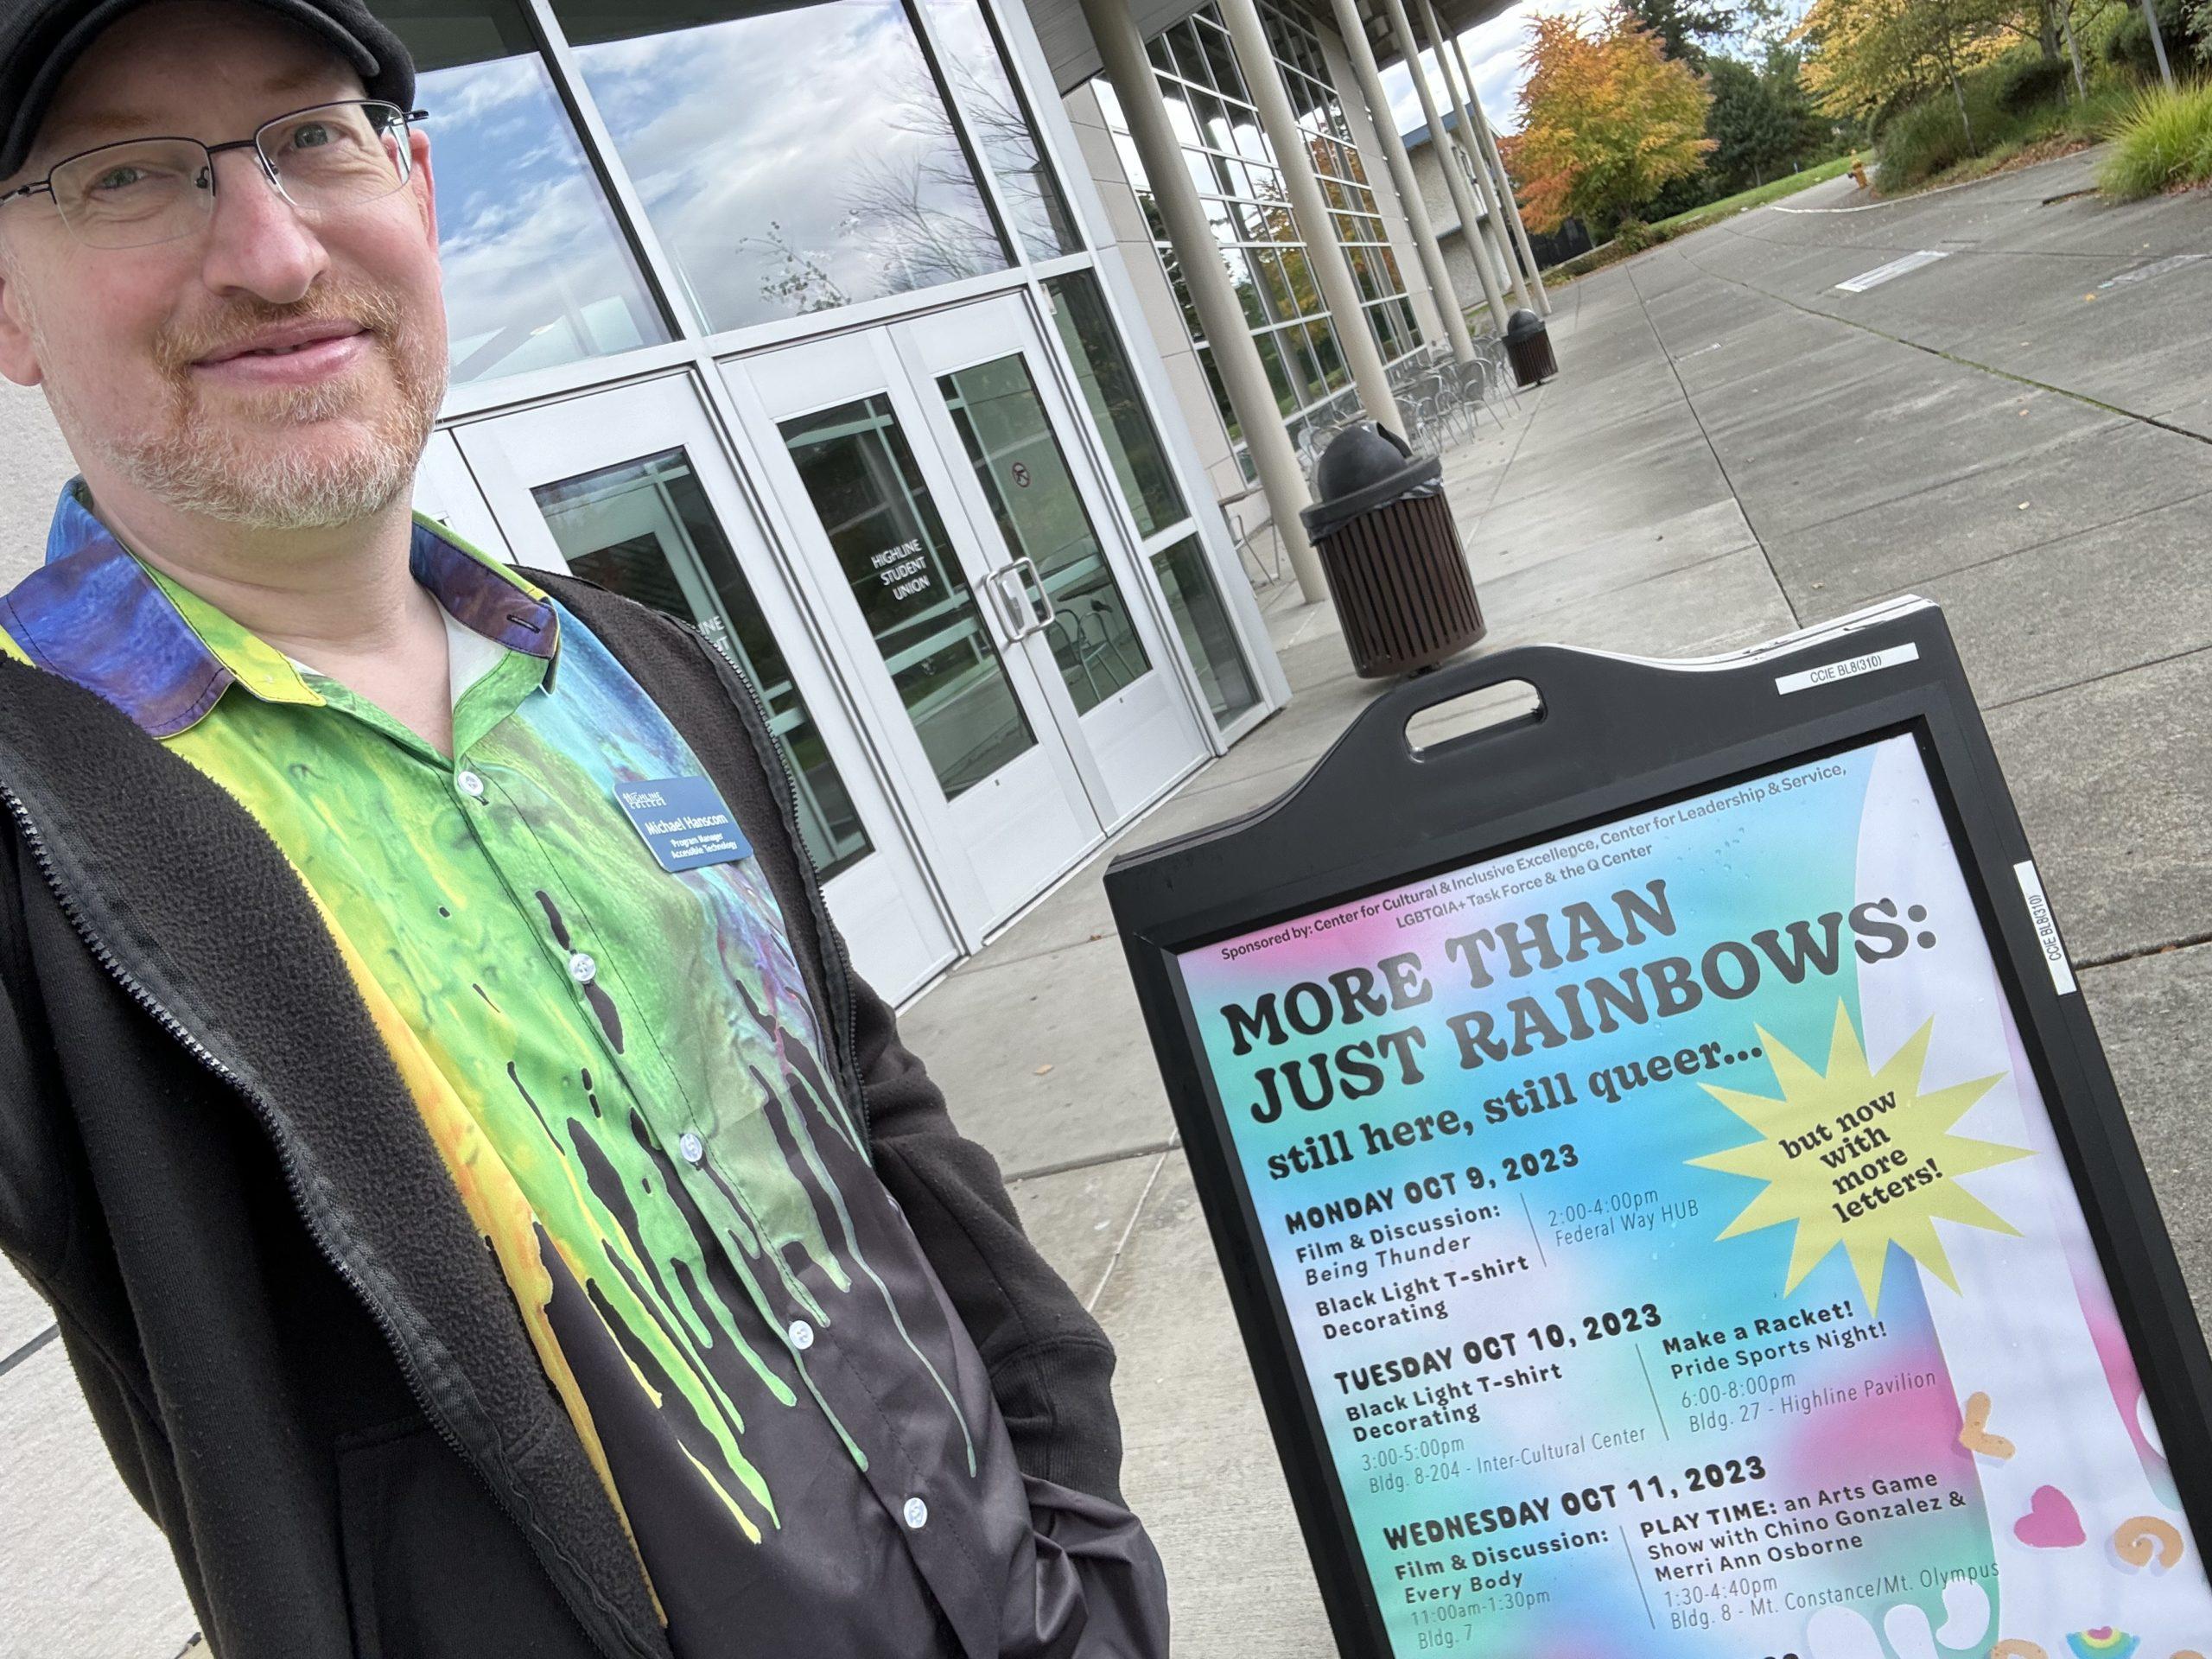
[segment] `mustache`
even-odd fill
[[[219,317],[165,329],[154,343],[153,353],[157,367],[172,384],[184,384],[194,362],[231,350],[268,327],[304,322],[354,322],[390,348],[404,316],[398,302],[385,293],[367,288],[321,288],[291,304],[276,304],[253,298],[233,302]]]

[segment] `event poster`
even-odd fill
[[[2199,1659],[2212,1649],[2212,1590],[1916,745],[1898,736],[1181,955],[1179,965],[1371,1585],[1396,1655],[1463,1654],[1483,1659]]]

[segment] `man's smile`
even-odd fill
[[[292,322],[264,328],[194,361],[193,372],[214,381],[241,386],[296,386],[311,384],[346,372],[365,358],[373,344],[374,335],[359,321],[344,318]]]

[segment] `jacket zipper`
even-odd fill
[[[499,1490],[435,1405],[404,1339],[341,1253],[329,1242],[308,1198],[286,1134],[267,1099],[218,1056],[157,999],[96,932],[69,892],[54,862],[42,834],[13,788],[0,781],[0,794],[64,915],[102,968],[197,1061],[248,1102],[273,1144],[289,1195],[319,1252],[368,1312],[398,1363],[403,1377],[417,1406],[444,1443],[471,1469],[511,1522],[527,1534],[531,1529],[512,1502]],[[603,1653],[607,1650],[563,1596],[561,1602],[587,1638]]]

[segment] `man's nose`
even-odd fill
[[[215,292],[244,292],[277,305],[303,298],[328,265],[328,254],[310,224],[281,193],[253,149],[227,150],[211,158],[217,175],[203,264],[203,281]]]

